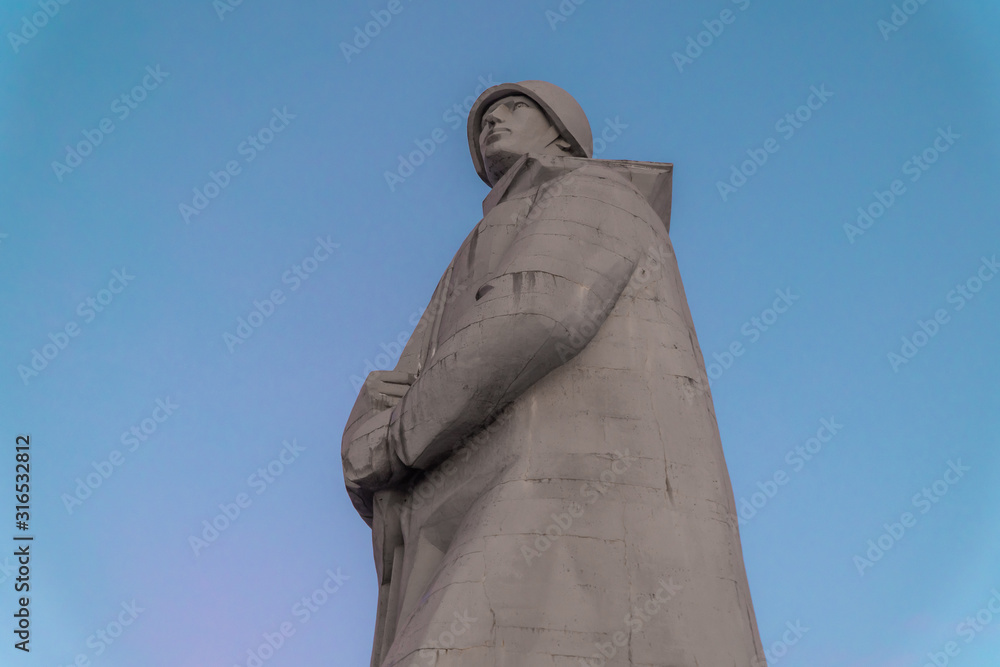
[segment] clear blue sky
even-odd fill
[[[245,2],[225,13],[209,0],[126,4],[9,0],[0,6],[0,295],[7,315],[0,333],[0,509],[13,535],[14,437],[31,433],[31,655],[13,650],[14,576],[0,568],[0,665],[69,665],[81,654],[96,665],[186,667],[245,665],[265,633],[294,629],[266,666],[368,665],[376,596],[370,534],[343,492],[339,440],[366,362],[382,366],[405,337],[455,250],[479,217],[486,188],[471,169],[461,108],[484,82],[548,79],[570,91],[609,140],[600,156],[675,163],[672,235],[703,352],[713,362],[715,405],[737,502],[747,501],[741,538],[761,634],[777,666],[921,667],[949,647],[953,666],[994,667],[1000,663],[1000,614],[983,612],[1000,585],[1000,467],[996,450],[1000,433],[1000,283],[989,263],[1000,251],[996,181],[1000,178],[1000,10],[994,1],[910,2],[893,26],[891,1],[567,2],[556,2]],[[211,542],[191,547],[221,506],[240,515]],[[326,583],[333,592],[313,612],[294,606]],[[374,12],[387,24],[349,49]],[[809,629],[793,646],[782,646],[787,622]],[[412,173],[399,161],[428,146]],[[854,231],[860,206],[874,216]]]

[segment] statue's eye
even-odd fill
[[[527,103],[522,101],[518,101],[520,102],[515,103],[513,109],[516,109],[520,107],[528,107]]]

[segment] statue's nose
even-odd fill
[[[501,110],[506,108],[502,105],[500,105],[487,113],[484,117],[484,121],[488,123],[492,126],[501,121],[503,117],[501,114]]]

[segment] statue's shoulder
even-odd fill
[[[553,175],[551,179],[540,186],[544,188],[594,188],[621,189],[632,191],[640,197],[641,194],[630,181],[618,172],[596,160],[588,159],[566,165],[566,171]]]
[[[611,197],[614,201],[631,209],[638,207],[654,213],[669,231],[670,205],[672,186],[672,164],[617,160],[603,160],[535,154],[528,154],[520,159],[497,185],[484,202],[484,213],[499,201],[533,190],[537,192],[536,202],[543,202],[554,196],[596,196],[600,198]]]

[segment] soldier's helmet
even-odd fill
[[[593,157],[593,143],[591,127],[583,110],[573,97],[559,86],[543,81],[529,80],[516,83],[506,83],[491,87],[482,93],[471,109],[467,125],[469,145],[474,165],[478,174],[485,183],[489,184],[479,145],[479,136],[483,117],[490,104],[501,98],[513,95],[523,95],[535,101],[557,128],[562,136],[571,146],[571,154],[580,157]]]

